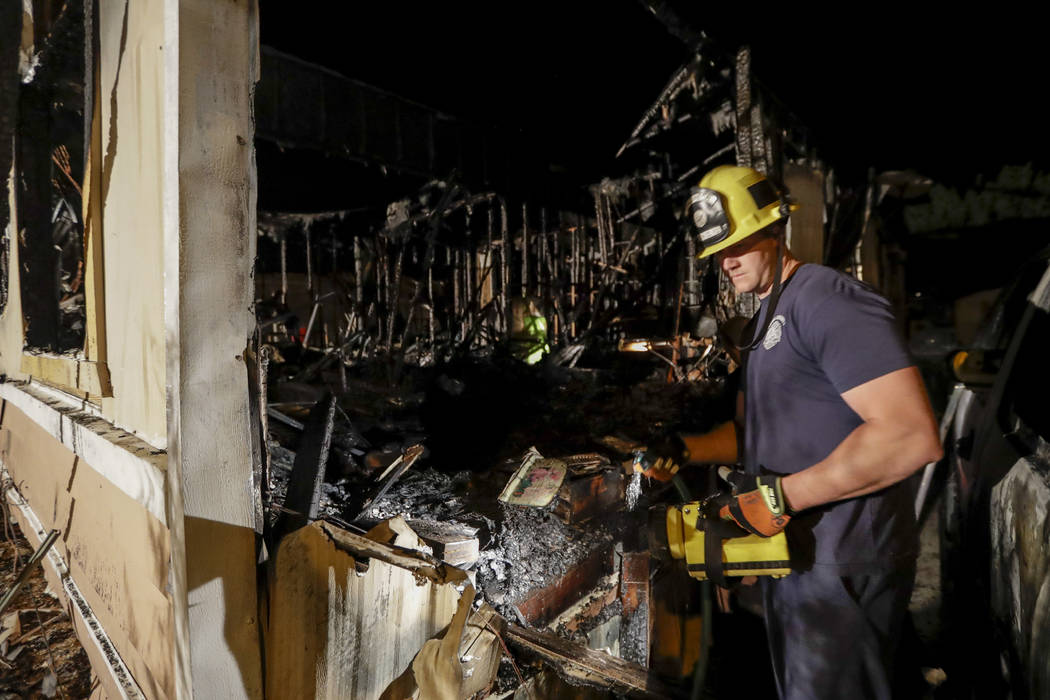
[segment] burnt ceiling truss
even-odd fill
[[[262,71],[255,98],[256,137],[289,148],[311,149],[387,168],[426,179],[445,177],[454,170],[462,181],[475,185],[501,180],[501,173],[490,171],[491,164],[504,161],[499,156],[499,141],[483,129],[469,125],[445,113],[352,79],[324,67],[304,61],[266,46],[261,46]]]

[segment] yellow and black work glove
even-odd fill
[[[644,468],[641,473],[646,476],[662,482],[669,482],[679,470],[681,466],[688,461],[689,455],[684,442],[678,434],[674,433],[664,437],[660,440],[647,446],[643,462]]]
[[[782,477],[769,475],[761,476],[737,476],[740,472],[736,472],[731,476],[724,476],[733,486],[733,494],[729,502],[721,507],[718,515],[725,520],[731,520],[744,529],[754,534],[764,537],[770,537],[782,531],[791,519],[793,514],[784,497],[781,486]]]

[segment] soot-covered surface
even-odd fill
[[[597,440],[607,434],[645,443],[673,430],[703,430],[730,415],[724,381],[668,384],[664,370],[637,364],[613,364],[609,370],[529,367],[517,362],[488,358],[430,371],[406,370],[400,382],[384,391],[351,391],[339,398],[348,420],[336,420],[335,445],[348,422],[372,445],[372,454],[354,457],[360,468],[349,469],[330,461],[321,499],[321,515],[342,524],[353,523],[364,501],[377,487],[377,476],[399,451],[415,441],[427,446],[423,457],[382,497],[365,509],[359,526],[394,516],[433,525],[466,526],[476,530],[481,552],[475,565],[479,591],[499,612],[514,621],[521,617],[516,606],[532,592],[550,585],[603,547],[609,551],[622,539],[629,520],[622,506],[580,525],[568,525],[554,513],[555,501],[546,508],[511,506],[497,500],[527,448],[535,446],[544,457],[560,457],[588,452],[605,453],[611,463],[607,469],[619,469],[623,456],[612,453]],[[272,424],[271,458],[275,503],[282,503],[300,435],[286,426]],[[377,387],[380,371],[363,367],[350,385]]]
[[[479,587],[491,604],[506,617],[517,619],[513,604],[523,599],[528,592],[558,579],[597,549],[612,544],[614,530],[608,528],[604,523],[583,529],[565,525],[550,510],[509,505],[502,507],[502,514],[488,547],[481,553],[477,567]]]

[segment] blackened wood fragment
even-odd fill
[[[637,697],[676,698],[684,697],[683,691],[667,685],[651,674],[646,668],[599,651],[592,650],[581,644],[566,640],[552,633],[520,627],[509,622],[504,637],[509,645],[535,654],[558,669],[577,679],[585,678],[595,685],[610,688]]]
[[[332,440],[336,405],[336,400],[332,392],[327,392],[312,409],[306,422],[294,463],[282,512],[276,528],[278,536],[288,533],[316,520],[318,516],[322,482]]]

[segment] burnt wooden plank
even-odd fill
[[[581,599],[587,593],[594,589],[602,578],[613,571],[613,554],[611,545],[596,550],[580,562],[574,565],[562,576],[545,587],[529,591],[524,598],[516,603],[518,610],[530,625],[543,625],[548,623]]]
[[[620,594],[623,612],[623,622],[620,633],[620,645],[621,653],[625,659],[644,665],[648,665],[651,625],[649,610],[650,586],[650,559],[648,550],[640,552],[624,552],[621,559],[621,571]]]
[[[504,637],[509,645],[535,654],[572,676],[604,687],[608,687],[635,697],[673,698],[686,697],[684,692],[665,683],[654,676],[644,667],[564,639],[552,633],[531,629],[527,629],[508,623]]]
[[[297,529],[317,519],[322,484],[333,432],[336,400],[332,392],[327,392],[312,409],[307,420],[293,466],[284,505],[276,530],[279,536]]]

